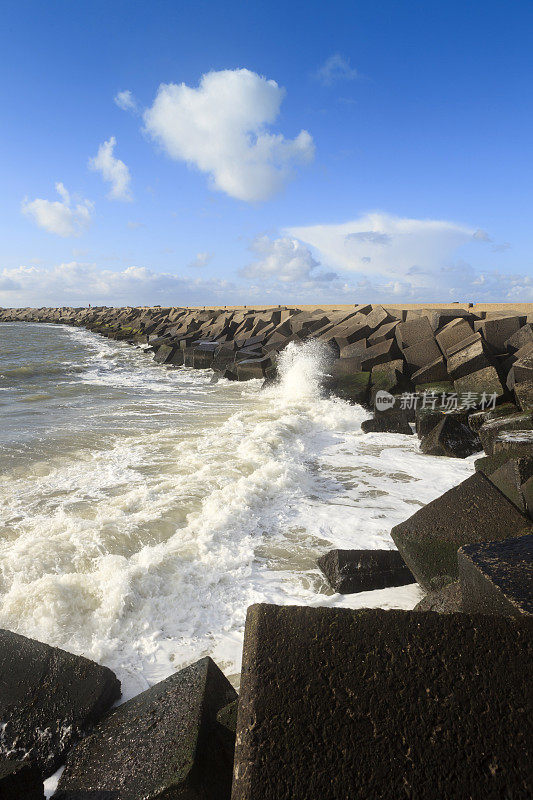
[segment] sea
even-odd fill
[[[473,473],[473,461],[421,455],[417,436],[361,433],[361,422],[369,417],[367,409],[327,396],[322,387],[329,355],[320,343],[290,344],[280,357],[278,382],[264,388],[258,380],[241,383],[215,379],[211,371],[158,365],[144,347],[135,347],[69,326],[22,323],[0,323],[0,626],[105,664],[118,674],[125,700],[205,655],[210,655],[237,686],[247,607],[256,602],[338,607],[412,608],[422,596],[417,585],[344,596],[332,592],[315,564],[317,557],[332,548],[359,549],[394,548],[389,529]]]

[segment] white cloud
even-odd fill
[[[119,271],[100,269],[96,265],[72,261],[49,269],[33,266],[25,266],[0,270],[0,307],[82,305],[88,304],[127,305],[155,304],[168,305],[206,304],[210,302],[219,305],[234,294],[234,284],[224,280],[207,280],[187,278],[169,273],[155,272],[144,267],[132,266]]]
[[[272,240],[267,235],[255,237],[249,248],[259,258],[246,267],[241,273],[246,277],[262,281],[278,281],[284,284],[289,283],[297,283],[303,286],[316,282],[329,281],[336,278],[335,273],[322,273],[316,271],[319,264],[308,248],[296,239],[291,237],[282,237]]]
[[[130,90],[126,90],[116,93],[118,94],[114,97],[114,101],[117,106],[123,110],[132,112],[137,113],[139,109],[138,103],[136,99]]]
[[[190,267],[195,268],[199,268],[203,267],[213,259],[213,253],[205,251],[206,252],[201,252],[197,254],[195,258],[189,265]]]
[[[161,145],[171,158],[185,161],[210,175],[212,186],[234,198],[250,202],[264,200],[280,191],[292,174],[293,164],[310,162],[314,156],[314,143],[309,133],[303,129],[294,139],[286,139],[281,133],[272,133],[266,128],[277,119],[285,92],[275,81],[266,79],[246,69],[211,71],[203,75],[198,88],[192,88],[184,84],[161,84],[152,106],[144,112],[145,131]]]
[[[111,189],[108,195],[109,199],[128,200],[132,199],[130,188],[131,178],[130,170],[121,159],[117,159],[114,155],[114,150],[116,143],[116,139],[113,135],[111,138],[100,145],[96,156],[89,159],[89,169],[100,172],[105,182],[111,183]]]
[[[438,220],[422,220],[398,217],[378,212],[367,214],[347,223],[339,224],[289,228],[288,233],[317,249],[322,256],[322,260],[333,267],[352,272],[368,273],[370,263],[372,273],[396,280],[406,278],[415,286],[431,286],[433,273],[448,264],[452,255],[458,247],[472,240],[474,231],[466,226],[451,222]]]
[[[127,222],[127,225],[128,229],[133,230],[137,230],[146,226],[143,223],[139,221],[131,221],[131,220]]]
[[[329,57],[320,68],[316,71],[316,78],[324,85],[329,86],[341,80],[353,80],[357,78],[358,74],[357,70],[351,67],[349,60],[340,54],[336,53]]]
[[[77,202],[73,203],[69,193],[63,183],[59,182],[54,185],[61,200],[51,201],[39,198],[32,201],[24,200],[22,204],[22,212],[35,221],[38,226],[50,232],[63,237],[78,236],[89,226],[94,208],[94,204],[86,199],[82,199]]]

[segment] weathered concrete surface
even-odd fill
[[[338,593],[347,594],[404,585],[416,582],[414,577],[398,552],[394,550],[346,550],[334,549],[325,554],[318,559],[317,564],[333,590]]]
[[[0,800],[45,800],[43,781],[38,767],[26,761],[0,760]]]
[[[405,797],[415,800],[526,798],[530,795],[533,739],[531,705],[532,620],[421,612],[338,609],[257,605],[248,609],[241,680],[232,800],[396,800]]]
[[[458,551],[458,563],[462,597],[462,607],[465,612],[516,616],[533,614],[533,534],[525,536],[497,542],[490,542],[465,546]]]
[[[228,746],[228,729],[221,726],[217,719],[218,712],[236,699],[236,692],[211,658],[204,658],[154,686],[115,709],[72,752],[60,780],[54,800],[87,800],[94,798],[112,798],[116,800],[173,800],[227,800],[230,796],[233,759],[233,748]]]
[[[5,630],[0,630],[0,719],[2,727],[0,739],[0,756],[16,759],[27,759],[38,767],[44,777],[51,776],[63,762],[68,751],[100,718],[120,696],[120,684],[112,671],[89,660]]]
[[[494,541],[524,534],[532,530],[530,521],[493,485],[483,472],[479,471],[472,476],[422,508],[409,518],[392,529],[391,535],[398,549],[417,580],[427,590],[431,589],[431,580],[441,576],[458,577],[456,552],[461,545],[486,541]]]
[[[453,613],[462,611],[461,594],[461,586],[459,581],[454,581],[437,590],[429,592],[415,607],[413,611],[430,611],[440,613]]]

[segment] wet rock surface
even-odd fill
[[[496,614],[512,616],[533,615],[533,534],[500,542],[490,542],[465,546],[458,551],[458,562],[462,596],[462,606],[464,611],[471,613]]]
[[[185,800],[223,800],[230,797],[233,753],[228,743],[228,726],[223,728],[217,720],[217,714],[237,697],[235,691],[211,658],[205,658],[176,673],[120,706],[112,712],[73,750],[61,777],[54,800],[88,800],[92,798],[112,798],[116,800],[135,800],[179,797]]]
[[[399,586],[415,582],[414,577],[398,552],[394,550],[343,550],[335,549],[325,554],[318,559],[317,564],[327,580],[331,588],[336,592],[344,594],[367,591],[395,586]]]
[[[379,798],[385,800],[467,797],[477,800],[493,797],[526,798],[530,788],[531,722],[523,699],[529,695],[529,672],[531,668],[531,621],[458,614],[292,607],[260,605],[249,608],[246,626],[232,800],[308,800],[315,797],[324,800]]]
[[[494,541],[524,534],[531,529],[531,523],[491,482],[480,470],[466,480],[423,507],[407,520],[392,528],[391,535],[400,553],[420,584],[429,591],[432,579],[445,575],[456,578],[458,573],[456,552],[461,545],[485,541]]]
[[[89,731],[120,696],[120,684],[112,671],[89,660],[5,630],[0,630],[0,718],[3,730],[0,739],[0,755],[16,760],[23,759],[36,766],[45,778],[55,772],[72,746]]]

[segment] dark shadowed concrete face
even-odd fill
[[[512,616],[533,615],[533,534],[499,542],[492,542],[465,546],[458,551],[459,572],[462,591],[462,606],[465,611],[474,613],[501,614]]]
[[[398,800],[404,798],[427,800],[526,798],[530,788],[533,733],[526,698],[530,697],[533,621],[426,612],[333,609],[260,605],[249,608],[246,628],[232,800]]]
[[[112,798],[118,800],[150,800],[178,798],[182,800],[229,800],[233,759],[233,741],[229,742],[229,730],[216,720],[219,711],[237,698],[235,690],[210,658],[205,658],[177,673],[120,706],[105,718],[92,734],[73,750],[59,784],[54,800],[91,800],[95,798]]]
[[[457,551],[462,545],[479,542],[500,540],[529,533],[532,529],[530,522],[491,482],[480,470],[472,476],[422,508],[407,520],[392,528],[391,535],[400,553],[420,584],[427,589],[431,589],[431,581],[440,576],[458,577]]]
[[[414,583],[415,579],[397,550],[343,550],[335,549],[318,558],[317,564],[327,579],[329,584],[334,591],[345,594],[386,588]]]
[[[0,630],[0,720],[3,727],[0,743],[0,755],[16,759],[26,759],[37,766],[45,777],[51,775],[63,762],[70,747],[90,729],[120,696],[120,684],[112,671],[86,659],[8,631]]]
[[[20,761],[0,760],[0,796],[1,800],[44,800],[44,788],[42,779],[38,768],[26,761]]]

